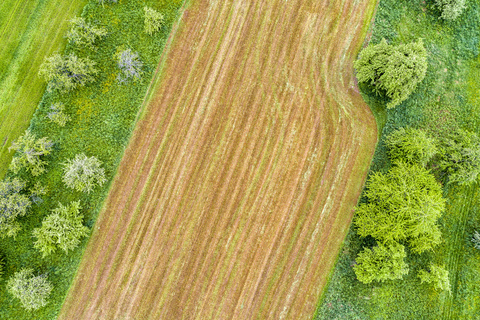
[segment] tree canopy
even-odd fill
[[[164,21],[164,15],[149,7],[145,6],[144,9],[144,29],[147,34],[151,35],[160,30],[163,25]]]
[[[67,36],[69,42],[81,46],[85,46],[91,49],[94,49],[94,45],[96,41],[106,36],[108,31],[102,27],[97,27],[91,24],[86,22],[84,18],[80,17],[76,17],[70,20],[71,25],[71,29],[68,31]]]
[[[435,5],[441,12],[441,18],[446,20],[450,20],[452,21],[457,19],[463,12],[466,7],[466,0],[435,0]]]
[[[445,267],[431,263],[429,267],[430,271],[422,270],[418,271],[418,276],[422,283],[429,283],[433,285],[435,289],[440,290],[444,290],[451,293],[451,289],[449,280],[448,271],[443,268]]]
[[[95,156],[87,157],[84,153],[76,155],[75,159],[68,159],[64,164],[64,169],[63,182],[69,187],[79,191],[89,193],[95,185],[102,185],[106,181],[104,169],[101,167],[101,163]]]
[[[20,299],[22,306],[27,309],[38,309],[46,305],[48,297],[53,289],[53,287],[47,279],[46,275],[33,276],[33,269],[23,269],[20,271],[15,273],[7,282],[7,290],[16,298]]]
[[[20,229],[19,222],[15,221],[18,216],[24,216],[31,205],[29,197],[21,192],[25,187],[25,182],[17,178],[11,179],[7,178],[0,182],[0,237],[11,236],[15,236]]]
[[[38,140],[34,134],[27,130],[24,135],[20,137],[10,146],[9,150],[13,149],[17,152],[10,165],[11,170],[17,174],[20,169],[24,168],[28,171],[30,171],[33,176],[38,176],[46,171],[45,166],[47,162],[41,159],[41,157],[50,154],[53,146],[53,144],[46,136]]]
[[[393,161],[402,160],[405,162],[413,164],[416,163],[425,166],[430,159],[437,153],[436,141],[432,138],[428,137],[425,131],[409,127],[405,128],[401,128],[393,132],[386,137],[385,142],[388,149],[389,156]]]
[[[384,38],[379,44],[374,45],[370,45],[361,51],[359,59],[355,61],[354,68],[356,69],[358,81],[372,85],[376,93],[385,94],[390,100],[387,104],[387,108],[392,108],[404,101],[424,78],[427,70],[427,53],[421,40],[407,44],[402,44],[395,46],[389,45]]]

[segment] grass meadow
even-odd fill
[[[65,35],[69,25],[68,20],[81,13],[83,7],[88,0],[69,1],[59,0],[3,0],[0,4],[0,138],[0,178],[4,176],[13,155],[8,149],[12,141],[18,138],[29,125],[33,114],[43,94],[45,87],[45,82],[38,77],[38,69],[44,58],[58,51],[63,51],[66,43]]]
[[[470,240],[474,231],[480,229],[480,198],[477,184],[469,187],[460,187],[456,185],[444,186],[444,193],[447,199],[447,209],[440,221],[444,242],[431,252],[421,255],[409,253],[407,260],[411,270],[404,280],[366,285],[356,280],[352,267],[357,254],[363,246],[372,245],[372,239],[358,237],[352,226],[330,279],[330,285],[321,300],[315,316],[316,320],[327,319],[480,319],[480,301],[478,294],[480,287],[480,252],[474,248]],[[399,127],[410,126],[424,129],[438,138],[456,126],[480,133],[480,85],[479,78],[480,64],[479,51],[480,29],[480,1],[468,1],[468,7],[455,22],[446,22],[439,19],[439,14],[433,6],[433,0],[420,2],[408,1],[400,3],[394,0],[380,0],[374,23],[371,27],[371,43],[377,43],[383,38],[394,44],[409,42],[422,38],[429,55],[427,75],[409,99],[393,110],[381,111],[381,106],[385,104],[381,97],[374,96],[366,87],[361,87],[365,99],[374,111],[383,128],[382,137]],[[429,261],[445,265],[449,272],[452,294],[438,292],[426,284],[422,285],[416,275],[418,270],[427,266]],[[390,165],[382,139],[378,145],[370,171],[386,171]],[[444,179],[439,173],[434,171],[440,180]]]
[[[5,265],[5,271],[0,281],[0,319],[51,319],[56,318],[77,268],[88,239],[84,238],[79,248],[67,255],[59,251],[44,259],[33,246],[32,229],[41,225],[42,219],[58,206],[59,201],[64,204],[80,199],[87,226],[93,226],[134,125],[148,87],[163,50],[173,22],[183,1],[179,0],[119,0],[117,4],[99,5],[97,1],[92,0],[81,10],[69,8],[70,16],[55,14],[51,17],[50,8],[57,6],[62,13],[63,4],[70,1],[31,1],[44,11],[24,5],[31,12],[24,28],[20,30],[15,29],[18,35],[8,39],[25,38],[29,45],[23,49],[21,40],[18,46],[19,53],[11,60],[3,58],[13,54],[0,50],[2,69],[13,70],[2,78],[2,90],[11,90],[6,93],[2,91],[1,98],[15,100],[15,110],[21,110],[22,115],[14,114],[18,128],[2,123],[0,129],[0,137],[21,135],[30,121],[30,113],[36,108],[38,99],[27,90],[44,90],[45,82],[37,77],[38,65],[53,52],[51,47],[63,44],[66,31],[64,20],[74,16],[77,12],[90,21],[107,28],[108,36],[100,41],[97,51],[66,45],[65,53],[73,52],[81,57],[88,57],[96,62],[96,67],[99,71],[96,82],[66,94],[55,92],[43,94],[31,121],[30,128],[38,137],[48,136],[55,144],[53,153],[45,158],[48,162],[48,172],[36,178],[22,171],[18,175],[28,182],[28,186],[40,181],[49,190],[42,203],[33,205],[27,216],[19,219],[23,228],[16,238],[5,238],[0,243],[0,253]],[[24,310],[16,299],[5,291],[6,279],[23,267],[33,267],[35,274],[46,273],[54,288],[48,305],[33,313]],[[88,195],[66,188],[62,181],[62,162],[82,152],[89,156],[96,156],[103,164],[108,180],[101,188],[97,187]],[[120,85],[116,79],[119,70],[114,59],[114,53],[124,48],[129,48],[138,53],[143,63],[143,78],[138,81]],[[163,13],[165,17],[165,26],[152,37],[144,33],[143,14],[145,4]],[[49,122],[46,116],[49,106],[56,102],[64,102],[66,113],[73,119],[63,128]],[[13,8],[17,3],[9,0],[0,4],[0,13],[11,7],[15,15],[24,19],[28,12]],[[6,39],[2,34],[2,49],[15,48],[14,44],[5,47]],[[1,21],[3,30],[5,25],[13,30],[12,21]],[[6,166],[7,157],[2,152],[1,169]],[[82,5],[83,1],[72,1],[72,6]],[[40,36],[45,37],[43,45],[38,43]],[[31,65],[23,63],[32,59],[36,62]],[[48,22],[46,32],[41,26]],[[9,80],[10,75],[21,80]],[[11,81],[16,85],[5,86]],[[7,172],[6,176],[13,176],[12,172]],[[1,119],[7,121],[2,114]]]

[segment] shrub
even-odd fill
[[[479,250],[480,250],[480,233],[478,231],[474,231],[474,233],[471,240],[473,243],[475,248]]]
[[[53,287],[47,279],[46,275],[33,276],[33,269],[23,269],[20,271],[15,273],[7,282],[7,290],[16,298],[20,299],[22,306],[27,309],[39,309],[47,304],[47,299],[51,292]]]
[[[64,171],[63,182],[69,187],[79,191],[89,193],[95,185],[102,185],[106,181],[105,176],[104,169],[100,167],[101,163],[95,156],[89,157],[82,153],[77,155],[74,159],[67,160],[64,164]]]
[[[65,107],[63,103],[56,103],[50,106],[51,111],[47,115],[48,119],[52,122],[55,123],[61,127],[65,126],[67,122],[71,120],[71,117],[63,112]]]
[[[20,229],[20,225],[15,220],[17,216],[24,216],[31,205],[31,202],[27,196],[20,193],[25,187],[25,182],[15,178],[11,180],[7,178],[0,182],[0,237],[11,236],[15,236]]]
[[[452,21],[457,19],[462,13],[466,6],[465,0],[435,0],[435,5],[441,12],[441,18]]]
[[[435,140],[427,136],[425,132],[421,130],[408,127],[409,128],[401,128],[388,135],[385,141],[391,159],[395,161],[400,160],[412,164],[416,163],[425,166],[428,162],[437,152]]]
[[[57,90],[64,91],[68,91],[84,85],[95,80],[94,75],[98,72],[95,68],[95,62],[94,62],[87,58],[78,58],[76,55],[72,54],[66,56],[62,56],[58,54],[54,54],[54,55],[46,59],[40,67],[39,75],[44,77],[49,82],[48,87],[48,91]]]
[[[443,266],[439,266],[431,263],[429,267],[430,271],[423,270],[419,270],[418,275],[422,283],[428,283],[433,284],[434,288],[438,290],[444,290],[450,292],[451,291],[447,269],[446,271]]]
[[[402,44],[395,46],[389,45],[384,38],[378,45],[370,45],[361,51],[359,59],[355,61],[354,66],[357,73],[356,75],[359,82],[370,83],[377,94],[385,94],[390,100],[387,104],[387,108],[393,108],[405,100],[425,77],[427,66],[427,53],[424,47],[421,39],[417,42],[406,44]]]
[[[84,18],[76,17],[71,20],[71,29],[67,32],[67,37],[70,43],[75,44],[81,46],[85,46],[91,49],[94,49],[94,43],[107,35],[107,30],[102,27],[96,27],[93,25],[86,22]]]
[[[116,54],[117,64],[121,71],[118,76],[117,80],[122,83],[132,79],[136,80],[141,78],[142,71],[141,69],[143,64],[139,58],[138,54],[136,52],[132,52],[131,49],[126,49]]]
[[[356,262],[357,264],[353,267],[358,280],[367,284],[375,280],[380,281],[400,279],[407,274],[409,270],[407,265],[404,260],[406,256],[405,250],[403,245],[394,242],[388,245],[384,245],[380,243],[372,249],[366,248],[357,255]]]
[[[29,197],[33,203],[40,203],[44,201],[40,198],[41,195],[45,195],[48,191],[48,188],[44,186],[39,182],[41,181],[37,181],[34,186],[30,188],[30,197]]]
[[[82,225],[83,215],[79,214],[80,206],[80,201],[72,202],[67,206],[63,206],[60,202],[58,208],[52,210],[53,213],[46,217],[42,222],[42,226],[33,230],[33,235],[38,239],[34,244],[35,248],[39,249],[44,258],[55,251],[57,246],[67,253],[71,250],[75,249],[80,243],[80,239],[88,235],[88,230],[90,229]]]
[[[102,5],[102,6],[107,3],[117,3],[117,0],[98,0],[98,3]]]
[[[36,139],[36,135],[27,130],[24,135],[18,138],[9,148],[9,150],[15,150],[16,154],[10,165],[10,169],[15,173],[24,168],[28,171],[30,171],[33,176],[38,176],[46,171],[45,166],[48,163],[40,158],[41,157],[50,154],[53,146],[53,144],[46,136],[40,139]]]
[[[145,6],[144,9],[145,15],[144,13],[144,18],[145,32],[150,35],[151,35],[160,30],[164,23],[164,16],[160,13],[153,9]]]

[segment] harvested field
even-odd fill
[[[78,273],[61,312],[60,319],[308,319],[312,317],[324,285],[349,226],[374,150],[377,135],[374,117],[356,90],[352,70],[352,62],[361,44],[375,5],[374,1],[235,0],[231,1],[197,0],[187,9],[161,64],[158,81],[123,159],[120,168],[86,251]]]

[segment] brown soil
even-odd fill
[[[76,278],[61,312],[60,319],[310,319],[350,224],[353,208],[357,202],[376,143],[376,124],[370,111],[354,88],[352,62],[361,45],[374,2],[365,0],[312,1],[300,0],[197,0],[184,13],[182,21],[161,65],[160,78],[126,152],[107,200],[96,225]]]

